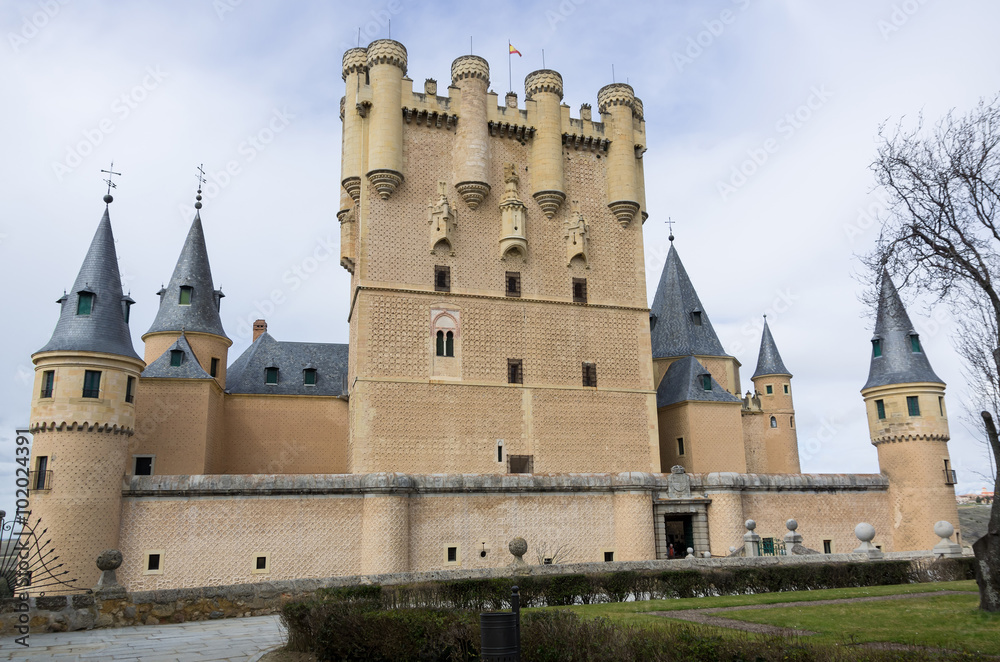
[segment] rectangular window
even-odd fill
[[[145,569],[143,574],[163,574],[163,550],[150,550],[145,553]]]
[[[460,561],[460,551],[458,545],[446,545],[446,552],[445,557],[446,561],[446,565],[458,565]]]
[[[572,298],[574,302],[585,303],[587,302],[587,279],[583,278],[572,278]]]
[[[155,456],[149,455],[138,455],[133,457],[133,475],[140,476],[146,476],[153,475],[153,464]]]
[[[920,411],[919,407],[918,396],[907,396],[907,402],[908,414],[911,416],[920,416]]]
[[[270,385],[276,385],[278,382],[278,367],[269,367],[265,369],[265,384]]]
[[[450,292],[450,267],[448,266],[435,265],[434,270],[434,287],[436,291],[446,292]]]
[[[42,398],[50,398],[53,396],[54,378],[54,370],[49,370],[43,372],[40,396]]]
[[[875,402],[878,420],[883,420],[886,418],[884,402],[883,400],[876,400]]]
[[[214,377],[218,377],[219,362],[218,358],[212,357],[210,365],[210,376]]]
[[[179,305],[191,305],[191,303],[193,288],[189,286],[180,286]]]
[[[784,386],[783,384],[783,390],[784,394],[789,394],[789,385],[785,384]]]
[[[78,295],[78,304],[77,315],[90,315],[92,311],[94,298],[94,294],[89,292],[80,292]]]
[[[82,397],[87,398],[100,398],[100,391],[101,371],[96,371],[86,370],[84,377],[84,383]]]
[[[596,387],[597,385],[596,364],[584,362],[582,365],[582,379],[584,387]]]
[[[712,379],[710,374],[706,374],[701,376],[702,382],[702,386],[703,390],[708,391],[712,391]]]
[[[939,402],[939,412],[941,417],[945,417],[944,404],[943,396],[938,398]]]
[[[316,381],[317,373],[316,369],[305,369],[303,372],[303,381],[304,385],[309,386],[316,386]]]
[[[677,442],[678,454],[680,456],[685,456],[685,446],[683,438],[677,438]]]
[[[513,384],[523,384],[522,359],[508,359],[508,383]]]
[[[521,297],[521,277],[519,272],[511,272],[507,271],[505,276],[506,284],[506,296],[511,297]]]
[[[269,574],[270,570],[269,554],[263,553],[257,553],[252,556],[253,560],[253,565],[252,574]]]
[[[171,350],[170,359],[170,365],[173,367],[178,367],[182,365],[184,356],[184,352],[181,350]]]
[[[502,441],[498,441],[497,446],[497,462],[503,462],[503,445]]]
[[[832,540],[823,540],[823,554],[832,554]]]
[[[603,553],[604,557],[604,562],[614,562],[614,552],[612,551],[606,551]]]
[[[42,491],[49,489],[47,477],[47,466],[48,456],[38,456],[36,463],[36,468],[35,479],[33,482],[33,489]]]
[[[880,339],[872,339],[873,355],[874,358],[881,357],[882,353],[881,343]]]
[[[917,353],[921,352],[921,349],[918,335],[915,334],[910,336],[911,348],[912,352]]]
[[[702,311],[692,311],[691,315],[692,323],[697,326],[703,326],[702,315]]]
[[[129,375],[127,378],[125,398],[125,402],[130,403],[134,403],[134,398],[135,378]]]
[[[773,386],[771,385],[766,385],[766,394],[768,395],[772,395],[773,393]]]
[[[257,570],[262,570],[266,569],[267,561],[265,556],[257,556],[255,565]]]
[[[533,471],[533,455],[508,455],[508,472],[514,474],[531,474]]]

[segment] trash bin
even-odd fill
[[[518,614],[513,612],[484,612],[480,614],[481,632],[481,662],[519,662],[518,650],[519,646],[517,626]]]

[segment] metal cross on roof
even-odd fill
[[[203,169],[203,164],[201,164],[197,167],[198,173],[197,177],[199,181],[199,187],[199,193],[205,181],[206,181],[204,177],[205,172]]]
[[[671,217],[668,217],[667,221],[665,222],[668,224],[669,234],[669,240],[671,243],[674,239],[674,236],[672,230],[672,225],[676,222],[673,222]]]
[[[103,180],[108,186],[107,194],[111,195],[110,194],[111,188],[117,188],[113,182],[112,177],[116,175],[121,177],[121,173],[113,171],[113,160],[111,164],[107,170],[102,169],[101,172],[108,174],[108,178]]]

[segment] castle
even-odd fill
[[[66,569],[86,587],[95,581],[94,559],[105,548],[123,551],[119,580],[131,591],[291,579],[507,565],[507,541],[522,535],[536,551],[561,549],[567,561],[622,561],[667,558],[669,544],[722,557],[742,543],[745,519],[755,519],[758,533],[780,537],[789,517],[802,522],[806,545],[828,553],[851,551],[857,522],[872,523],[883,551],[931,549],[934,521],[958,522],[949,458],[945,384],[935,375],[889,277],[883,275],[869,379],[862,390],[880,475],[801,474],[798,456],[791,376],[765,323],[752,391],[741,389],[739,362],[726,352],[672,244],[650,308],[645,287],[642,224],[646,220],[643,104],[628,84],[609,84],[598,91],[598,121],[587,104],[572,118],[559,72],[541,69],[526,76],[524,102],[489,91],[489,63],[472,54],[454,60],[447,96],[439,96],[434,79],[414,92],[403,44],[385,38],[344,53],[342,177],[340,183],[341,263],[351,274],[348,345],[278,341],[259,320],[249,349],[232,361],[198,209],[139,357],[127,325],[133,300],[122,292],[108,206],[71,291],[59,298],[60,314],[51,340],[32,356],[37,371],[31,408],[33,516],[40,516]]]

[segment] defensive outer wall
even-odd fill
[[[118,571],[119,582],[129,591],[176,589],[328,577],[504,567],[510,562],[507,543],[517,535],[528,540],[531,558],[539,550],[563,548],[567,562],[646,561],[665,557],[664,515],[691,514],[696,553],[723,556],[742,544],[743,522],[749,518],[758,522],[758,534],[780,538],[790,517],[799,521],[807,547],[820,548],[829,539],[834,553],[849,552],[857,545],[852,529],[862,520],[876,526],[876,542],[886,553],[893,550],[887,500],[888,481],[881,475],[765,475],[728,473],[678,474],[621,473],[615,474],[515,475],[404,474],[132,476],[124,486],[120,548],[125,560]],[[154,574],[146,570],[146,556],[160,554],[160,570]],[[266,573],[255,569],[256,558],[268,557]]]

